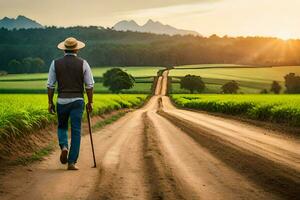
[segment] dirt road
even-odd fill
[[[144,107],[128,114],[124,117],[94,134],[96,157],[99,164],[97,169],[92,168],[92,158],[88,136],[83,137],[79,162],[80,171],[66,171],[64,166],[59,163],[59,151],[55,152],[44,161],[25,167],[16,167],[0,177],[0,199],[138,199],[208,199],[297,199],[300,195],[300,142],[283,136],[274,132],[236,121],[185,110],[181,110],[174,107],[166,96],[167,80],[167,71],[158,80],[155,94]]]

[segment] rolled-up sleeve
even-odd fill
[[[55,85],[57,80],[56,79],[55,64],[53,60],[52,62],[49,69],[48,79],[47,84],[47,88],[54,89],[55,89]]]
[[[95,84],[93,77],[91,69],[87,61],[85,59],[83,65],[84,75],[84,79],[85,87],[86,89],[90,89],[94,87],[94,82]]]

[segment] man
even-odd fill
[[[47,82],[48,92],[48,100],[49,104],[48,109],[51,114],[55,114],[55,107],[53,101],[56,81],[58,85],[57,89],[58,93],[57,106],[58,128],[58,138],[61,151],[60,160],[62,164],[68,164],[67,170],[78,170],[76,164],[80,150],[81,132],[81,124],[84,107],[84,84],[85,86],[86,92],[88,99],[87,108],[87,112],[91,112],[93,108],[93,92],[94,82],[91,70],[89,64],[84,60],[76,56],[80,48],[86,47],[84,43],[71,37],[60,43],[57,47],[64,51],[64,57],[56,60],[52,61],[49,71],[48,84]],[[68,136],[68,123],[70,117],[71,123],[71,140],[70,151],[69,153]]]

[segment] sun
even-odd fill
[[[284,31],[280,32],[279,32],[276,36],[281,39],[285,41],[287,41],[291,39],[292,37],[291,33],[287,32],[282,32]]]

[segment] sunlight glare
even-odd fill
[[[277,37],[285,41],[287,41],[291,39],[292,38],[292,34],[288,32],[281,32],[277,34]]]

